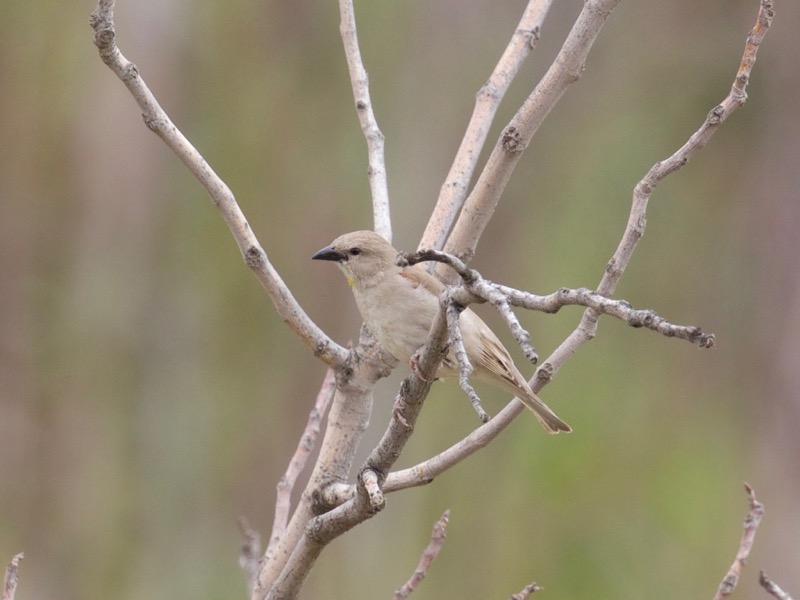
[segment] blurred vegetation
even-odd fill
[[[8,1],[0,25],[0,463],[0,562],[24,549],[18,598],[193,598],[244,597],[236,519],[242,514],[267,535],[276,484],[293,449],[325,370],[277,318],[203,190],[145,127],[128,93],[97,57],[87,19],[93,3]],[[800,594],[800,484],[797,381],[800,367],[798,119],[797,12],[778,2],[778,17],[758,57],[747,106],[728,121],[698,158],[655,190],[646,235],[617,293],[635,304],[718,333],[718,348],[710,352],[603,319],[598,337],[575,356],[542,395],[576,430],[571,436],[546,437],[533,419],[520,418],[500,440],[429,486],[391,496],[385,512],[333,545],[307,582],[304,598],[385,598],[411,574],[436,518],[452,508],[447,545],[415,598],[504,598],[536,579],[552,598],[710,597],[733,557],[747,505],[741,482],[751,482],[768,509],[739,596],[757,597],[757,569],[764,568],[786,589]],[[357,312],[340,274],[308,257],[340,232],[370,226],[365,145],[356,119],[340,41],[336,3],[142,0],[117,6],[118,40],[172,117],[229,184],[274,263],[312,317],[342,344],[357,335]],[[521,162],[474,262],[487,277],[537,292],[596,284],[623,230],[633,187],[651,164],[673,152],[727,92],[756,12],[756,0],[650,2],[622,2],[599,38],[582,79],[565,94]],[[397,247],[414,248],[472,109],[473,100],[515,27],[523,2],[363,2],[356,9],[377,118],[385,135]],[[454,383],[437,385],[402,464],[409,465],[447,446],[478,423]],[[550,63],[582,3],[555,3],[539,44],[502,107],[490,142]],[[579,310],[552,315],[521,314],[544,356],[578,323]],[[381,383],[368,444],[378,438],[389,413],[397,376]],[[486,393],[485,407],[497,410],[501,399]]]

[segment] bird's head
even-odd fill
[[[325,260],[334,261],[345,274],[351,286],[368,284],[377,278],[381,278],[386,271],[395,265],[395,261],[398,253],[385,238],[372,231],[356,231],[339,236],[329,245],[315,253],[311,258],[315,260]]]

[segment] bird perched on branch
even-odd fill
[[[445,285],[419,265],[404,267],[396,265],[397,251],[382,236],[370,231],[357,231],[342,235],[313,255],[311,259],[334,261],[344,273],[353,291],[357,306],[364,322],[383,348],[399,360],[407,361],[425,342],[439,306],[439,297]],[[532,390],[513,362],[507,350],[485,322],[467,307],[460,315],[459,324],[464,344],[475,378],[519,398],[535,415],[549,433],[570,432],[571,428],[552,411]],[[437,372],[438,377],[458,376],[458,365],[451,349]]]

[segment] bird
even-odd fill
[[[410,361],[413,354],[425,343],[431,326],[439,308],[439,297],[446,285],[420,265],[398,266],[395,261],[399,253],[384,237],[372,231],[355,231],[340,236],[311,256],[312,260],[334,261],[347,278],[363,321],[382,347],[399,361]],[[508,351],[486,323],[472,309],[466,308],[459,316],[459,326],[468,358],[473,368],[472,377],[515,396],[531,410],[548,433],[571,432],[571,427],[553,412],[533,391],[514,363]],[[436,373],[439,379],[458,375],[457,361],[451,348]]]

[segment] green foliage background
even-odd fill
[[[275,490],[325,371],[276,316],[202,189],[146,127],[124,87],[98,59],[86,21],[93,3],[6,1],[0,27],[0,563],[24,549],[18,598],[244,598],[236,518],[242,514],[267,535]],[[798,439],[800,340],[798,128],[797,11],[778,1],[778,16],[761,52],[749,90],[751,98],[692,163],[658,187],[651,205],[648,230],[617,293],[677,322],[698,324],[718,335],[718,348],[708,352],[604,319],[596,340],[582,349],[542,394],[576,430],[571,436],[547,437],[532,418],[521,418],[496,443],[429,486],[393,495],[385,512],[331,546],[304,589],[304,598],[386,598],[412,573],[436,517],[452,508],[447,546],[414,598],[504,598],[536,579],[551,598],[710,597],[733,557],[747,505],[741,482],[751,481],[768,510],[738,596],[757,597],[757,569],[764,568],[789,591],[800,594],[800,445]],[[308,261],[311,254],[341,232],[371,226],[364,142],[356,119],[340,41],[336,2],[121,0],[117,8],[118,40],[173,118],[231,187],[274,263],[310,315],[342,344],[357,335],[359,320],[347,286],[332,266]],[[595,286],[623,230],[633,186],[652,164],[675,150],[728,91],[757,8],[755,0],[622,2],[602,32],[580,81],[568,91],[527,151],[473,263],[490,279],[542,293],[564,286]],[[472,109],[473,99],[517,25],[523,2],[359,2],[356,15],[376,113],[384,133],[397,247],[415,247]],[[442,449],[478,424],[454,384],[437,384],[402,464],[407,466]],[[582,2],[555,2],[538,46],[501,108],[490,142],[548,66]],[[521,314],[543,356],[553,349],[580,319],[574,308],[553,316]],[[368,446],[383,431],[398,378],[380,383]],[[485,406],[496,411],[502,399],[486,391]]]

